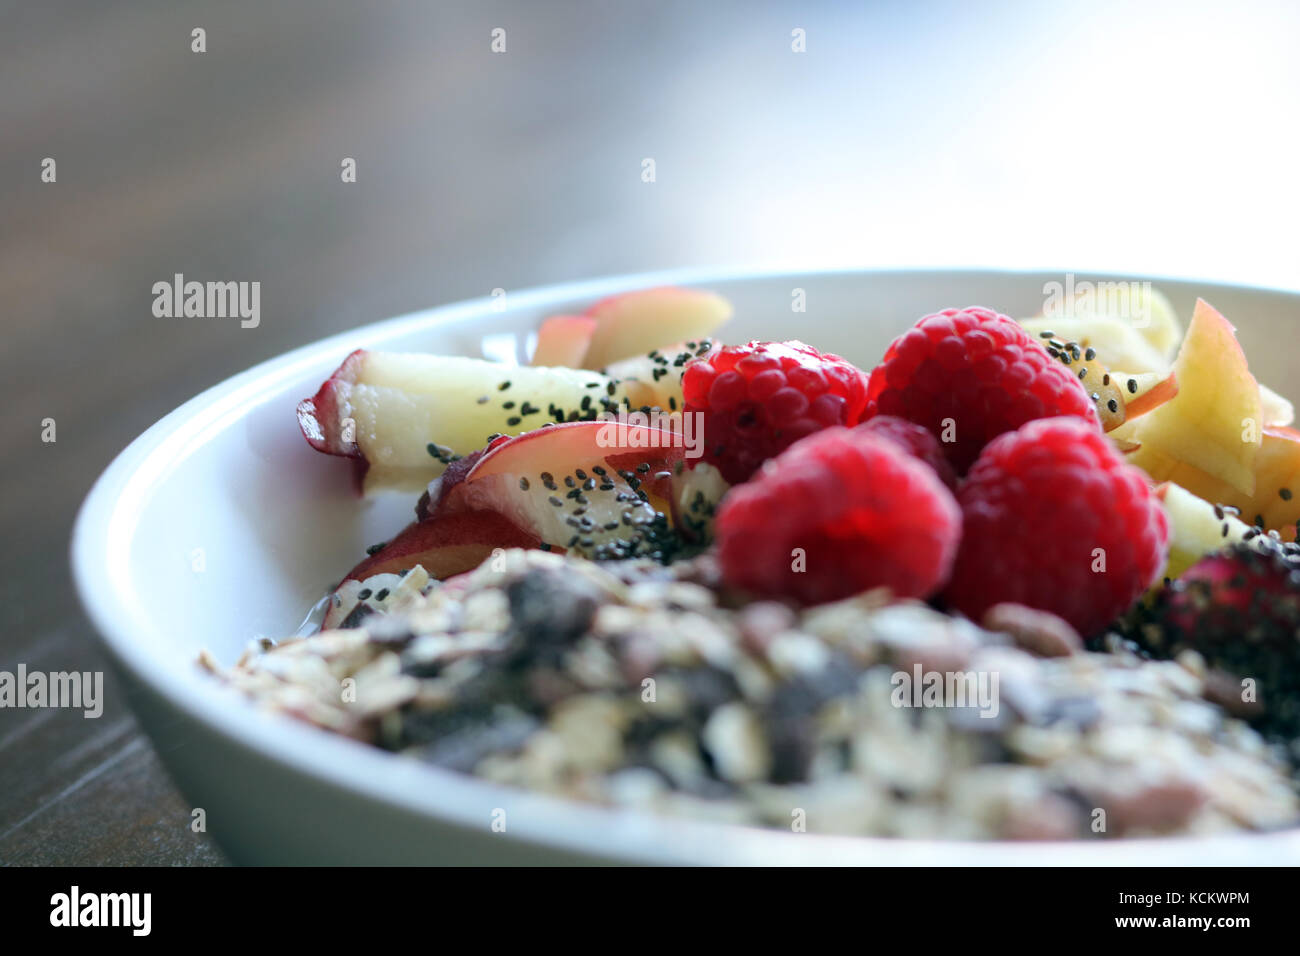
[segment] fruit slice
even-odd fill
[[[1166,365],[1176,352],[1182,333],[1180,321],[1166,296],[1146,283],[1125,281],[1113,282],[1098,282],[1084,281],[1075,286],[1071,283],[1071,294],[1049,303],[1039,317],[1059,324],[1077,320],[1081,322],[1104,325],[1116,321],[1134,331],[1151,346]],[[1103,339],[1112,337],[1113,332],[1101,332]]]
[[[1172,399],[1178,392],[1176,373],[1147,372],[1132,374],[1110,370],[1102,361],[1096,348],[1048,333],[1056,330],[1045,330],[1039,333],[1039,339],[1052,357],[1057,359],[1079,379],[1097,409],[1099,421],[1106,432],[1112,433],[1133,419]],[[1117,441],[1122,441],[1121,436],[1115,436]]]
[[[1125,421],[1132,421],[1171,400],[1178,394],[1179,387],[1176,372],[1172,370],[1167,374],[1163,375],[1153,372],[1131,375],[1121,372],[1114,372],[1114,377],[1122,384],[1122,393],[1125,397]]]
[[[436,477],[450,460],[482,447],[490,434],[515,434],[557,420],[593,419],[600,411],[619,408],[626,396],[609,378],[591,371],[545,367],[509,367],[479,359],[360,350],[351,354],[314,396],[298,404],[298,419],[305,438],[318,450],[359,460],[365,470],[365,489],[368,493],[381,488],[417,490]]]
[[[1144,468],[1154,480],[1179,480],[1170,470],[1170,462],[1189,465],[1229,484],[1246,496],[1254,494],[1255,460],[1261,442],[1261,406],[1259,386],[1248,370],[1246,359],[1229,322],[1206,302],[1199,299],[1174,367],[1179,389],[1172,399],[1139,419],[1131,438],[1142,446],[1130,453],[1130,461]]]
[[[1170,530],[1170,551],[1163,578],[1176,578],[1204,556],[1230,544],[1247,540],[1247,536],[1257,538],[1258,532],[1252,534],[1250,526],[1222,508],[1193,494],[1179,485],[1171,482],[1165,482],[1154,488],[1154,494],[1163,504],[1169,518]]]
[[[671,503],[673,524],[683,536],[696,543],[706,544],[712,541],[714,518],[718,507],[730,487],[717,468],[705,462],[700,462],[692,468],[681,467],[676,469],[672,481],[672,494]]]
[[[661,429],[610,422],[580,422],[539,429],[514,438],[495,442],[465,474],[451,473],[430,485],[428,501],[421,506],[436,520],[444,515],[493,511],[546,546],[569,548],[585,556],[618,557],[637,555],[663,555],[674,539],[668,523],[670,481],[673,468],[684,457],[679,436]]]
[[[345,579],[361,580],[376,574],[401,572],[420,564],[432,578],[441,580],[473,569],[489,557],[496,548],[536,548],[541,542],[536,535],[524,531],[501,515],[491,511],[477,511],[445,514],[411,523],[383,547],[353,568]]]
[[[581,368],[596,325],[596,320],[588,316],[561,315],[545,319],[538,330],[538,340],[531,362],[532,366],[549,366],[573,368]]]
[[[1263,384],[1260,384],[1261,410],[1263,425],[1289,426],[1294,422],[1294,407],[1291,402]]]
[[[684,407],[682,379],[686,364],[695,359],[706,356],[715,349],[711,339],[681,343],[613,363],[604,369],[605,374],[617,382],[633,408],[649,407],[669,411],[681,411]]]
[[[698,341],[710,336],[732,316],[732,307],[724,298],[712,293],[673,287],[663,287],[621,294],[602,300],[591,307],[586,314],[597,321],[583,364],[588,369],[602,369],[616,361],[644,354],[675,342]]]
[[[1102,364],[1107,368],[1126,369],[1132,374],[1143,372],[1167,373],[1169,361],[1133,326],[1113,317],[1075,317],[1053,316],[1021,320],[1021,325],[1033,335],[1040,336],[1046,331],[1062,341],[1075,341],[1082,347],[1095,349]]]

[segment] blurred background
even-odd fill
[[[3,469],[0,670],[104,668],[68,585],[67,544],[75,509],[99,471],[137,434],[179,403],[239,370],[294,346],[390,315],[471,296],[602,274],[708,264],[814,266],[979,265],[1167,274],[1293,288],[1300,284],[1295,224],[1299,219],[1300,6],[1293,3],[633,2],[214,0],[99,1],[0,3],[0,293]],[[0,711],[0,863],[222,863],[221,854],[191,820],[109,675],[104,716],[91,721],[71,711]],[[261,325],[244,330],[237,320],[154,318],[152,285],[178,273],[197,280],[261,281]],[[341,181],[343,159],[356,160],[356,183]],[[42,420],[57,422],[57,442],[42,442]],[[194,29],[203,29],[206,52],[194,52]],[[644,159],[654,160],[654,182],[643,182]]]

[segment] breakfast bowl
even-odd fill
[[[674,286],[712,290],[735,305],[727,341],[802,339],[870,370],[892,340],[920,316],[947,305],[982,303],[1010,315],[1037,315],[1052,289],[1114,277],[999,271],[922,271],[757,272],[710,270],[618,277],[510,293],[386,320],[297,349],[210,388],[159,421],[119,455],[97,481],[77,517],[71,563],[81,602],[117,669],[139,719],[188,802],[205,813],[207,829],[233,861],[244,864],[416,864],[983,865],[1271,865],[1300,863],[1300,828],[1258,833],[1087,840],[987,841],[889,838],[792,832],[584,803],[519,789],[408,759],[261,708],[199,666],[201,656],[232,663],[253,643],[292,634],[360,553],[410,521],[411,495],[385,492],[359,498],[350,469],[327,466],[299,434],[298,407],[356,349],[435,353],[526,363],[540,322],[549,316],[579,314],[593,302],[632,290]],[[1300,294],[1168,279],[1151,279],[1184,317],[1202,297],[1234,320],[1240,342],[1260,380],[1288,386],[1289,355],[1270,345],[1290,331],[1300,312]]]

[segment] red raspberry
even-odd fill
[[[869,378],[867,419],[879,413],[901,417],[925,426],[944,441],[944,451],[959,475],[965,473],[988,441],[1031,420],[1062,415],[1078,416],[1100,427],[1095,408],[1081,382],[1015,321],[986,308],[973,307],[961,310],[950,309],[921,318],[913,328],[894,341]]]
[[[701,459],[717,466],[725,479],[733,485],[746,481],[762,463],[804,437],[829,426],[857,424],[866,406],[866,373],[836,355],[822,353],[800,341],[778,343],[751,342],[744,346],[726,346],[705,359],[687,365],[682,379],[686,413],[703,413],[704,451]]]
[[[956,475],[937,438],[922,425],[889,415],[878,415],[857,426],[858,430],[866,431],[893,442],[909,454],[930,466],[949,489],[955,491],[957,487]]]
[[[1125,463],[1109,441],[1095,426],[1078,418],[1064,417],[1031,422],[990,442],[963,482],[957,497],[964,515],[961,546],[945,596],[949,605],[977,620],[993,605],[1007,601],[1049,611],[1070,622],[1085,637],[1097,634],[1128,608],[1160,574],[1166,561],[1169,532],[1167,519],[1141,471]]]
[[[733,487],[723,500],[715,525],[720,566],[727,584],[759,595],[789,597],[808,605],[835,600],[877,587],[889,587],[896,597],[926,597],[943,585],[957,551],[961,515],[955,500],[931,470],[892,443],[864,431],[833,426],[804,439],[764,465],[751,482]]]

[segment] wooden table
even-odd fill
[[[0,306],[3,318],[0,514],[4,531],[0,669],[97,670],[107,667],[71,592],[66,553],[74,512],[99,470],[140,431],[194,393],[287,348],[388,315],[474,295],[593,275],[695,264],[770,261],[813,263],[1059,264],[1184,272],[1294,285],[1297,131],[1279,112],[1297,102],[1296,11],[1132,15],[1124,6],[988,5],[389,3],[279,1],[15,4],[0,15]],[[23,864],[221,864],[220,850],[189,828],[189,806],[171,785],[110,672],[102,718],[57,710],[0,711],[0,862]],[[151,287],[179,272],[197,280],[260,280],[262,321],[255,330],[231,320],[154,318]],[[342,182],[341,162],[356,159],[357,183]],[[191,50],[193,29],[206,30],[206,53]],[[491,51],[495,27],[505,28],[506,52]],[[56,181],[42,182],[44,158],[55,159]],[[42,441],[43,420],[56,422],[56,442]],[[642,180],[644,159],[655,160],[655,181]],[[1092,187],[1086,206],[1061,204]]]

